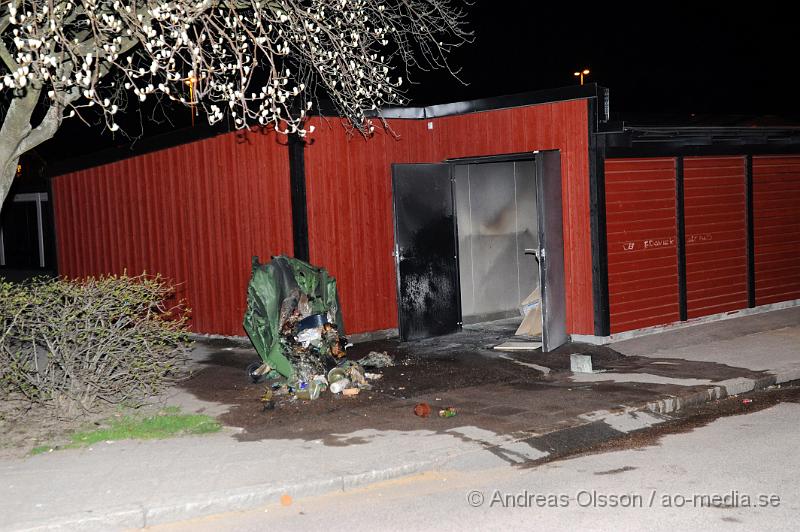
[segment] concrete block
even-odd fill
[[[570,357],[570,363],[571,371],[577,373],[593,373],[591,355],[571,354]]]

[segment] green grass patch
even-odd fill
[[[82,447],[105,441],[115,441],[129,439],[163,439],[177,436],[213,433],[221,430],[221,425],[210,416],[199,414],[183,414],[178,407],[167,407],[152,415],[147,416],[121,415],[106,420],[100,427],[89,430],[75,432],[70,437],[70,443],[56,447],[50,446],[39,446],[32,449],[31,454],[39,454],[57,449]]]
[[[54,449],[53,446],[48,445],[44,445],[42,446],[38,446],[33,448],[30,452],[31,455],[35,455],[40,454],[47,452],[48,452]]]

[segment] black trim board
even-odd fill
[[[390,107],[382,109],[380,114],[383,118],[412,119],[426,119],[480,112],[578,99],[607,97],[607,90],[595,83],[590,83],[582,86],[578,85],[479,99],[421,107]]]
[[[688,318],[687,301],[686,256],[685,221],[684,198],[684,162],[683,157],[675,157],[676,212],[676,234],[677,238],[676,245],[678,273],[679,318],[679,319],[685,322]]]
[[[598,112],[596,100],[590,98],[588,102],[589,130],[589,176],[590,198],[590,224],[592,267],[592,283],[593,305],[594,333],[598,336],[610,336],[610,320],[607,253],[606,203],[605,194],[605,137],[595,134],[596,122],[594,118]]]
[[[607,159],[619,158],[662,157],[687,156],[712,156],[745,155],[749,154],[758,155],[800,154],[800,145],[771,144],[723,145],[679,146],[663,143],[640,145],[628,147],[614,147],[608,146],[606,150]]]
[[[756,305],[755,280],[755,260],[754,237],[753,184],[753,164],[752,155],[745,156],[745,198],[746,220],[746,249],[747,271],[747,287],[748,307],[753,309]]]
[[[294,257],[307,262],[310,261],[306,188],[305,161],[305,141],[296,134],[291,134],[289,138],[289,158],[292,222]]]
[[[534,151],[530,152],[500,154],[485,156],[454,158],[449,158],[444,160],[445,163],[457,165],[478,164],[498,163],[516,161],[528,161],[535,160],[537,152]]]

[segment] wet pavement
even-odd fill
[[[578,448],[571,451],[548,457],[548,461],[559,460],[581,455],[603,453],[625,449],[637,449],[657,444],[664,436],[691,432],[707,425],[720,418],[749,414],[770,408],[781,403],[800,403],[800,381],[784,385],[774,386],[767,389],[749,393],[745,396],[734,396],[696,406],[690,409],[673,414],[673,419],[644,430],[632,432],[621,437],[611,438],[601,442],[593,442],[591,446],[582,449]],[[534,467],[540,463],[531,462],[524,467]]]
[[[651,445],[660,435],[689,430],[718,417],[753,411],[783,400],[787,403],[764,411],[790,412],[800,392],[774,384],[798,379],[794,371],[781,371],[784,362],[796,359],[798,325],[780,325],[784,315],[777,312],[766,322],[782,326],[753,334],[745,317],[714,329],[716,339],[703,343],[701,331],[681,333],[696,340],[679,348],[690,355],[682,359],[661,348],[621,354],[619,349],[572,344],[552,354],[497,352],[490,348],[511,338],[514,324],[499,323],[441,338],[404,344],[392,341],[357,346],[349,356],[357,360],[371,349],[386,350],[401,364],[385,370],[375,389],[350,399],[327,394],[312,402],[280,402],[274,411],[264,411],[260,398],[265,386],[250,383],[245,368],[257,357],[250,346],[231,340],[203,340],[194,351],[195,375],[163,399],[190,412],[206,412],[228,425],[221,433],[162,440],[100,442],[87,449],[60,451],[25,458],[0,460],[4,482],[0,506],[5,521],[20,528],[87,529],[129,529],[201,515],[240,510],[274,502],[286,494],[296,498],[360,489],[373,483],[429,471],[483,472],[499,466],[522,476],[525,468],[575,454]],[[761,429],[748,428],[748,415],[733,423],[738,431],[730,436],[736,449],[742,435],[758,429],[793,435],[793,416],[783,415]],[[412,407],[421,400],[458,409],[456,418],[415,417]],[[571,352],[591,353],[597,373],[574,375],[567,369]],[[595,479],[611,479],[636,473],[627,461],[593,469]],[[720,442],[713,439],[683,447],[678,464],[704,450],[713,457]],[[758,477],[759,465],[735,463],[726,455],[722,462],[727,469],[748,466],[747,478]],[[668,334],[648,340],[655,348],[673,346]],[[738,358],[759,361],[747,370],[732,362]],[[714,400],[746,390],[748,395]],[[713,358],[722,351],[735,358]]]
[[[407,343],[391,340],[363,343],[348,350],[348,358],[358,360],[372,350],[388,352],[397,365],[376,370],[384,378],[373,382],[373,389],[350,398],[325,392],[316,401],[297,401],[288,396],[279,396],[275,410],[265,410],[260,399],[267,385],[251,383],[244,369],[257,358],[255,351],[240,342],[223,340],[201,341],[202,353],[194,376],[180,386],[202,401],[227,405],[227,411],[217,417],[223,424],[243,429],[236,437],[243,441],[302,438],[336,446],[362,443],[356,438],[340,436],[364,429],[409,431],[423,429],[439,432],[458,426],[469,425],[497,433],[519,436],[542,434],[586,423],[586,412],[616,412],[666,396],[706,390],[711,383],[739,377],[758,378],[764,373],[707,362],[626,356],[608,347],[569,343],[552,353],[530,352],[502,352],[491,349],[500,343],[521,338],[513,336],[517,320],[505,320],[463,330],[457,334]],[[574,375],[569,370],[571,353],[591,354],[595,373]],[[429,402],[434,413],[423,420],[412,413],[418,402]],[[452,406],[459,412],[455,418],[439,418],[438,409]]]

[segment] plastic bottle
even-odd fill
[[[351,383],[349,379],[344,378],[336,381],[336,382],[331,383],[329,388],[332,393],[337,394],[343,390],[349,387]]]

